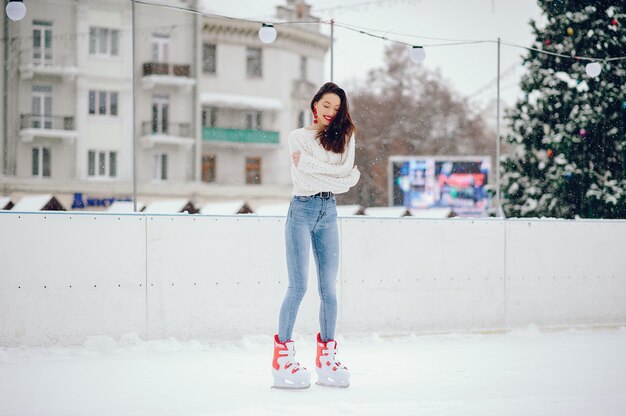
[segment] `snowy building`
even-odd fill
[[[29,16],[20,22],[8,24],[9,41],[4,43],[5,52],[9,60],[3,66],[7,83],[2,85],[7,100],[3,111],[3,139],[5,162],[3,170],[6,174],[37,180],[43,178],[55,178],[68,180],[76,177],[77,150],[79,133],[77,120],[78,66],[76,50],[81,37],[77,36],[77,7],[73,1],[52,2],[44,1],[29,9]]]
[[[310,100],[323,82],[323,60],[329,45],[329,38],[319,32],[319,24],[285,25],[279,27],[277,39],[268,45],[262,43],[258,35],[259,27],[257,23],[205,17],[202,28],[202,65],[200,77],[202,116],[202,181],[228,185],[245,184],[269,184],[286,185],[291,183],[286,138],[291,130],[311,122]],[[312,21],[307,4],[291,0],[286,7],[277,7],[277,19],[287,21]]]
[[[0,144],[3,156],[1,163],[5,191],[87,192],[96,190],[110,196],[130,192],[133,178],[133,133],[137,140],[137,173],[140,189],[149,189],[151,194],[168,193],[208,194],[212,199],[234,195],[243,198],[258,196],[264,185],[289,195],[289,160],[286,140],[288,132],[311,121],[309,101],[324,80],[324,57],[330,45],[329,37],[320,32],[319,23],[280,25],[276,41],[266,46],[258,37],[259,23],[191,13],[178,9],[197,8],[199,2],[190,0],[158,1],[135,4],[134,38],[132,3],[121,0],[42,0],[29,6],[26,17],[22,21],[7,23],[8,41],[4,43],[9,59],[4,67],[7,83],[1,85],[8,100],[3,107],[6,123],[2,123],[3,138]],[[311,21],[310,7],[301,1],[287,0],[286,5],[278,6],[275,21]],[[131,83],[134,57],[135,86]],[[135,114],[133,127],[133,91],[135,102]]]

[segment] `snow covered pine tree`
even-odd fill
[[[502,182],[503,208],[508,217],[607,218],[626,218],[626,59],[612,60],[608,58],[626,57],[626,3],[622,0],[537,0],[547,18],[545,28],[540,28],[534,20],[530,23],[536,38],[533,47],[544,51],[567,55],[573,57],[560,57],[530,50],[525,57],[524,64],[528,69],[520,85],[526,96],[507,115],[511,123],[511,132],[506,140],[512,145],[509,154],[502,159]],[[602,68],[600,74],[594,77],[586,73],[586,65],[592,61],[575,58],[579,56],[597,59]]]

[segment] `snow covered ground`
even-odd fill
[[[179,342],[175,340],[143,341],[131,334],[116,340],[106,337],[91,337],[79,348],[0,348],[0,415],[82,415],[86,416],[141,415],[311,415],[516,415],[626,415],[626,328],[587,329],[543,332],[531,327],[506,333],[348,337],[339,339],[339,357],[352,371],[352,385],[347,389],[331,389],[314,385],[303,391],[271,390],[270,366],[272,351],[271,337],[248,337],[237,343]],[[299,336],[296,340],[298,361],[312,368],[315,344],[312,339]]]

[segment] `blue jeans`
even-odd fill
[[[280,311],[278,336],[281,343],[290,340],[300,304],[307,289],[310,247],[312,242],[313,253],[317,268],[318,288],[320,299],[320,310],[319,314],[320,328],[320,334],[323,341],[334,339],[337,315],[336,281],[339,259],[339,247],[336,202],[335,197],[325,198],[318,196],[294,196],[289,207],[285,229],[286,254],[289,285]]]

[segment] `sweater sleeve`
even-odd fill
[[[311,141],[304,140],[306,139],[298,134],[292,133],[288,139],[289,148],[291,153],[300,151],[300,159],[297,168],[292,162],[291,167],[291,175],[295,188],[307,194],[322,191],[331,191],[335,193],[342,193],[346,192],[357,183],[360,177],[360,173],[358,169],[353,166],[355,155],[355,145],[354,136],[351,138],[345,160],[338,164],[323,162],[313,156],[311,145]]]
[[[349,175],[353,169],[353,167],[355,156],[355,138],[353,134],[348,144],[347,154],[345,158],[340,164],[334,164],[318,160],[309,153],[311,152],[302,151],[297,169],[302,172],[309,174],[317,174],[321,173],[328,176],[341,178]]]
[[[360,177],[360,172],[357,168],[352,169],[349,175],[344,177],[332,177],[316,174],[304,174],[298,171],[295,166],[292,165],[292,176],[294,184],[298,189],[312,190],[316,190],[320,189],[325,190],[331,190],[335,193],[342,193],[346,192],[357,183]]]

